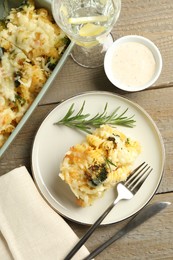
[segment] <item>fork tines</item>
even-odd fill
[[[153,169],[146,163],[144,162],[138,166],[131,174],[127,180],[124,184],[127,188],[131,190],[132,193],[136,188],[139,189],[142,184],[143,184],[145,180],[151,172]]]

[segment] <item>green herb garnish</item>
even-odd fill
[[[89,170],[91,173],[91,175],[89,175],[89,179],[91,183],[93,186],[97,186],[104,182],[107,178],[108,172],[106,166],[106,164],[101,164],[103,165],[94,165],[89,168]]]
[[[49,56],[47,65],[50,70],[53,71],[57,64],[58,60],[52,57],[50,57]]]
[[[106,164],[109,168],[110,169],[111,169],[111,165],[117,168],[117,164],[116,166],[112,161],[107,158],[105,160]]]
[[[129,117],[125,116],[126,111],[127,113],[128,108],[122,113],[118,115],[118,113],[117,113],[120,108],[121,107],[117,107],[112,113],[108,115],[107,112],[108,103],[107,102],[102,113],[97,113],[94,117],[90,118],[90,114],[83,114],[84,107],[85,105],[85,101],[84,101],[79,111],[75,114],[74,103],[71,105],[68,111],[64,117],[54,124],[59,125],[64,125],[71,128],[76,128],[90,134],[91,133],[91,127],[95,127],[96,128],[104,124],[117,125],[119,125],[127,127],[134,127],[135,125],[134,115],[133,115]]]
[[[15,101],[18,105],[23,106],[26,102],[27,101],[18,94],[16,94],[15,97]]]

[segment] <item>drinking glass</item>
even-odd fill
[[[74,43],[74,46],[71,54],[73,59],[79,64],[85,67],[92,68],[97,67],[103,65],[104,56],[106,51],[113,41],[113,37],[110,33],[119,16],[121,7],[121,0],[56,0],[52,0],[52,11],[55,21],[58,25]]]

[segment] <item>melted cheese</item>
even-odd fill
[[[52,71],[49,65],[52,57],[56,65],[59,59],[61,54],[67,45],[65,40],[66,36],[54,22],[53,23],[46,9],[36,10],[31,0],[28,0],[27,4],[17,9],[12,9],[5,22],[6,27],[0,31],[0,45],[1,49],[0,66],[0,148],[11,133],[35,98],[43,86]]]

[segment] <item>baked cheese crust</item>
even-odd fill
[[[80,144],[73,146],[66,154],[62,162],[59,175],[70,187],[77,199],[77,204],[84,207],[92,205],[95,200],[103,196],[105,191],[115,186],[118,182],[125,181],[130,174],[134,162],[140,153],[141,151],[141,147],[138,141],[133,140],[115,128],[108,125],[103,125],[91,134],[87,135],[86,140]]]
[[[40,91],[55,67],[68,43],[68,39],[65,35],[55,23],[46,9],[36,9],[33,0],[27,0],[18,8],[12,9],[4,21],[0,21],[0,147],[1,147],[18,123],[37,95]]]

